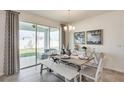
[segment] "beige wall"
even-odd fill
[[[75,25],[76,29],[75,31],[84,31],[98,29],[104,29],[103,34],[104,34],[103,38],[104,40],[103,45],[87,45],[88,47],[92,47],[96,49],[98,51],[103,51],[105,54],[105,67],[111,69],[116,70],[122,72],[124,72],[124,11],[117,11],[113,12],[102,15],[87,19],[88,20],[84,20],[79,22],[73,23]],[[73,33],[70,33],[71,37],[71,47],[73,48],[74,43],[73,42]]]
[[[5,32],[4,34],[5,30],[5,11],[0,10],[0,76],[3,75],[3,71],[4,57],[4,36]]]

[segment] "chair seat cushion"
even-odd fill
[[[86,67],[80,71],[81,76],[82,75],[90,78],[93,79],[95,78],[96,70],[96,68],[92,67]]]

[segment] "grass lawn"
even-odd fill
[[[35,48],[30,49],[32,48],[28,49],[20,49],[20,57],[23,57],[34,56],[36,52],[35,53]],[[41,51],[41,49],[36,49],[39,51]]]

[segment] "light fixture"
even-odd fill
[[[64,30],[67,31],[71,31],[75,30],[75,26],[74,26],[67,24],[68,25],[64,26]],[[68,18],[70,21],[70,10],[68,10]]]

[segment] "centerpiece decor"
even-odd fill
[[[84,57],[87,57],[87,47],[83,46],[82,48],[84,52]]]

